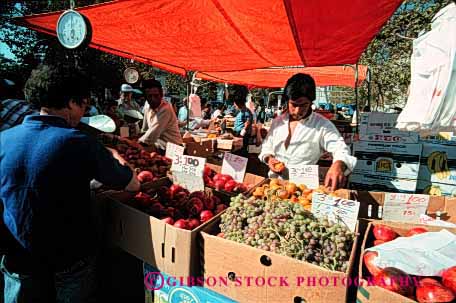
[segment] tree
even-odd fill
[[[410,83],[410,60],[412,53],[412,38],[416,38],[424,30],[429,30],[432,19],[438,11],[451,2],[451,0],[406,0],[390,19],[380,32],[370,44],[360,60],[360,64],[368,65],[372,75],[372,96],[375,104],[381,106],[387,105],[396,106],[403,106],[407,98],[407,90]],[[361,106],[367,103],[367,86],[363,85],[360,89],[360,94]]]

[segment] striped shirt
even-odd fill
[[[38,113],[38,111],[34,109],[32,105],[23,100],[13,99],[6,99],[1,101],[0,106],[0,132],[15,126],[21,124],[25,116],[36,113]]]

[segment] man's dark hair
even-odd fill
[[[78,104],[82,104],[84,98],[88,98],[90,94],[90,81],[86,74],[79,69],[62,64],[63,65],[40,65],[33,70],[24,87],[24,92],[26,100],[39,108],[44,107],[59,109],[67,107],[71,99]]]
[[[147,79],[142,82],[142,87],[144,90],[148,88],[157,88],[159,89],[161,93],[163,93],[163,89],[161,84],[158,80],[152,79]]]
[[[299,73],[294,75],[288,80],[284,89],[283,98],[284,101],[287,102],[290,100],[296,100],[301,97],[305,97],[311,101],[314,101],[316,98],[316,85],[314,79],[308,74]]]
[[[239,86],[235,86],[232,93],[233,97],[232,99],[235,104],[239,107],[241,107],[245,106],[246,100],[248,94],[248,90],[247,87],[237,85]]]

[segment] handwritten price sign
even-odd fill
[[[247,165],[248,159],[243,157],[242,157],[229,153],[226,152],[223,159],[222,168],[221,170],[222,174],[226,174],[232,176],[235,181],[238,182],[243,182]]]
[[[429,195],[414,194],[392,193],[385,193],[385,200],[383,208],[383,219],[385,220],[407,222],[419,223],[420,215],[425,214],[429,203]]]
[[[314,192],[312,196],[312,205],[311,212],[318,218],[327,217],[330,221],[344,225],[346,225],[351,231],[355,231],[359,210],[360,204],[358,201],[354,201],[330,196],[323,194]]]
[[[173,160],[176,154],[177,155],[183,155],[184,153],[184,147],[179,145],[174,144],[169,142],[167,142],[166,147],[166,152],[165,156],[168,158]]]
[[[318,188],[319,184],[319,176],[318,165],[294,165],[296,166],[289,165],[289,177],[290,181],[296,184],[304,184],[309,188],[314,189]]]
[[[206,160],[205,158],[195,157],[184,155],[178,155],[176,154],[173,160],[171,170],[173,172],[174,182],[186,188],[191,192],[195,191],[204,190],[203,172]]]

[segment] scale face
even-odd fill
[[[72,10],[67,10],[59,17],[56,28],[57,32],[57,36],[60,43],[66,48],[70,49],[74,49],[80,46],[89,39],[90,33],[90,25],[87,19],[82,15],[76,11]]]
[[[132,84],[136,83],[139,79],[139,72],[134,68],[133,68],[130,67],[125,69],[124,74],[125,81],[130,84]]]

